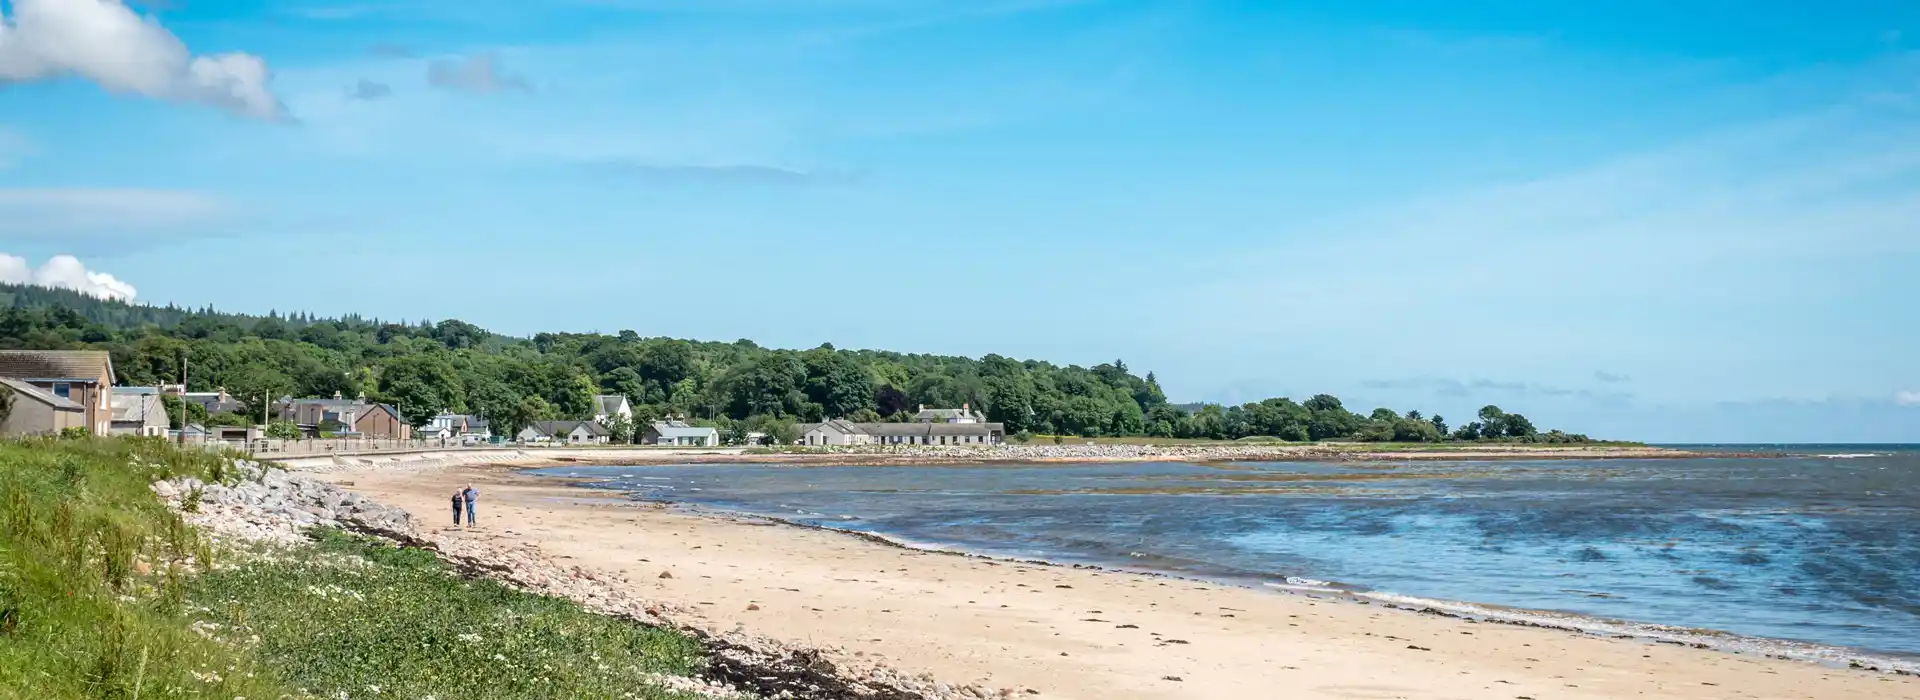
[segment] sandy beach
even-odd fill
[[[684,512],[665,506],[594,497],[559,480],[529,477],[496,465],[336,471],[326,478],[412,513],[431,539],[527,551],[579,567],[660,604],[663,614],[710,631],[740,630],[826,651],[829,658],[854,665],[876,661],[946,683],[983,685],[1039,698],[1809,698],[1920,698],[1920,679],[1669,645],[1444,618],[1347,602],[1133,574],[997,561],[905,549],[840,533]],[[482,490],[481,525],[471,530],[450,528],[445,495],[465,482]]]

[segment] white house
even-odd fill
[[[710,447],[719,445],[719,437],[717,429],[710,427],[697,427],[677,420],[652,422],[643,429],[638,442],[642,444]]]
[[[854,423],[843,420],[833,420],[822,423],[800,425],[801,444],[816,446],[880,445],[950,445],[981,446],[998,444],[1004,441],[1004,424],[983,422],[978,413],[963,410],[942,410],[937,415],[975,420],[928,421],[908,423]]]
[[[516,438],[522,442],[559,442],[569,444],[606,444],[609,440],[609,434],[602,426],[592,421],[537,421],[517,433]]]
[[[456,439],[468,443],[488,441],[491,437],[489,422],[478,416],[459,414],[442,414],[433,417],[427,425],[414,431],[414,438],[419,439]]]
[[[110,431],[112,435],[165,436],[169,433],[169,418],[158,387],[112,387],[111,402],[112,417]]]
[[[594,399],[595,413],[592,419],[596,422],[604,422],[615,415],[623,416],[630,422],[633,417],[632,408],[627,398],[623,395],[596,395]]]

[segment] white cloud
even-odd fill
[[[143,17],[117,0],[13,0],[11,17],[0,17],[0,84],[76,76],[92,81],[111,92],[137,94],[158,99],[213,106],[243,116],[273,120],[285,117],[283,105],[268,88],[269,74],[264,60],[252,54],[236,52],[193,57],[185,44],[152,18]]]
[[[225,209],[222,203],[208,195],[191,191],[146,189],[25,188],[0,188],[0,236],[11,239],[44,238],[67,240],[80,236],[123,236],[142,235],[205,224]]]
[[[0,252],[0,283],[27,284],[51,288],[72,290],[97,298],[129,301],[137,297],[137,291],[133,286],[106,273],[88,270],[77,258],[69,255],[56,255],[37,268],[31,268],[26,259]]]
[[[1905,406],[1913,406],[1920,405],[1920,391],[1907,390],[1895,392],[1895,402],[1900,405]]]

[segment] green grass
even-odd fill
[[[430,552],[400,549],[333,533],[319,533],[317,542],[290,550],[241,552],[216,551],[149,492],[151,480],[185,474],[216,482],[235,478],[229,461],[219,455],[180,451],[152,438],[0,441],[0,700],[215,698],[444,698],[684,698],[659,689],[647,674],[688,675],[703,663],[699,643],[681,634],[588,613],[571,602],[516,592],[492,582],[455,577]]]
[[[321,697],[372,696],[409,698],[436,697],[475,700],[535,698],[687,698],[654,687],[650,674],[692,675],[703,661],[700,644],[678,633],[588,613],[569,601],[517,592],[489,580],[469,580],[454,575],[429,551],[396,548],[329,530],[298,556],[267,557],[200,577],[190,585],[189,604],[201,620],[215,623],[218,636],[248,645],[257,659],[279,672],[286,680]]]
[[[226,461],[213,454],[178,452],[158,441],[82,439],[0,442],[0,619],[0,698],[46,700],[77,698],[278,697],[282,686],[260,675],[246,656],[192,634],[182,611],[190,561],[205,562],[211,554],[201,539],[147,490],[151,479],[183,474],[214,480],[230,474]]]

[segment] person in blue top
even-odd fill
[[[467,524],[473,527],[476,504],[478,493],[469,483],[460,493],[463,498],[467,517]]]
[[[451,500],[454,525],[459,526],[461,522],[461,518],[463,502],[463,492],[457,490],[453,495]]]

